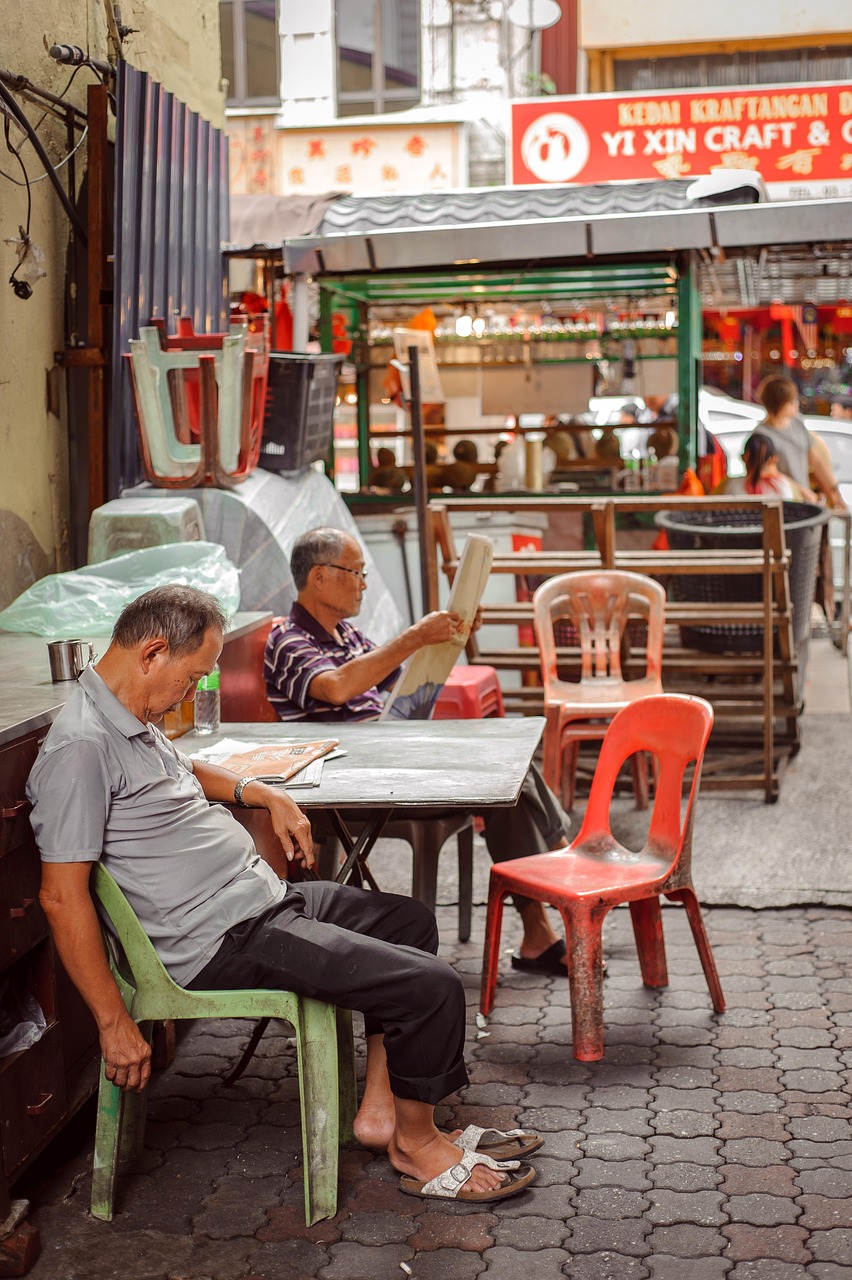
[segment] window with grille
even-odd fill
[[[420,0],[336,0],[337,92],[338,116],[345,116],[398,111],[417,105],[420,99]]]
[[[229,83],[227,102],[229,106],[248,106],[277,105],[280,101],[279,72],[279,38],[276,0],[220,0],[222,75]]]
[[[733,54],[709,54],[693,56],[614,60],[615,90],[650,92],[661,90],[686,90],[691,88],[848,80],[852,75],[852,45],[830,47],[737,52]]]

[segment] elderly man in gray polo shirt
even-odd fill
[[[152,724],[188,697],[219,659],[226,620],[214,598],[191,587],[164,587],[147,593],[123,610],[104,658],[86,670],[44,742],[28,783],[34,829],[43,862],[41,898],[61,960],[95,1016],[108,1077],[122,1088],[142,1090],[150,1075],[150,1049],[127,1010],[109,969],[89,885],[91,865],[101,858],[127,896],[171,976],[182,985],[203,988],[279,987],[364,1012],[368,1053],[365,1091],[356,1121],[356,1134],[365,1145],[386,1148],[407,1192],[476,1201],[504,1198],[532,1182],[532,1169],[498,1164],[486,1154],[507,1155],[506,1135],[478,1134],[464,1151],[434,1125],[433,1104],[468,1081],[463,1059],[465,1002],[461,981],[450,967],[436,958],[437,934],[433,915],[412,899],[318,881],[282,882],[258,855],[247,832],[222,805],[227,802],[266,808],[288,859],[313,866],[310,824],[285,791],[188,758]],[[538,1146],[537,1135],[525,1134],[509,1142],[509,1154]]]

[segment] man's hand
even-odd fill
[[[100,1044],[107,1079],[123,1090],[141,1092],[147,1085],[151,1072],[151,1048],[141,1033],[136,1023],[128,1013],[116,1023],[100,1029]]]
[[[426,615],[409,630],[410,637],[417,642],[417,648],[459,640],[460,636],[465,637],[467,629],[460,616],[456,612],[436,611]]]
[[[258,790],[256,798],[253,790],[253,800],[269,812],[275,833],[281,844],[288,861],[297,861],[307,868],[314,867],[314,855],[310,824],[306,816],[298,807],[290,796],[281,788],[263,786],[263,799]]]

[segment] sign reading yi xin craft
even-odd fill
[[[511,169],[513,184],[558,184],[697,176],[718,169],[750,170],[760,175],[774,197],[852,194],[852,84],[824,84],[706,90],[684,93],[612,94],[513,102],[512,106]]]

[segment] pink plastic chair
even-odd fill
[[[537,589],[533,598],[535,628],[538,641],[545,698],[546,725],[543,748],[544,778],[570,811],[573,804],[580,741],[603,739],[610,720],[621,708],[641,698],[663,694],[661,672],[665,601],[665,591],[650,578],[630,572],[596,570],[572,572],[550,579]],[[640,679],[624,680],[621,665],[621,643],[630,616],[641,616],[647,623],[646,672]],[[560,680],[557,669],[557,647],[553,624],[567,619],[577,631],[581,654],[581,676],[579,684]],[[648,805],[648,782],[644,762],[632,761],[637,807],[644,810]]]
[[[649,987],[668,985],[660,896],[684,902],[716,1013],[725,1012],[725,1001],[691,878],[691,851],[694,810],[704,752],[713,722],[713,709],[701,698],[672,694],[645,698],[624,708],[614,718],[606,734],[581,830],[569,848],[492,865],[490,876],[480,1008],[486,1016],[494,1005],[504,897],[512,892],[551,904],[561,912],[566,931],[574,1058],[593,1061],[603,1057],[603,976],[601,934],[604,916],[617,904],[629,903],[643,981]],[[647,840],[641,852],[630,851],[616,841],[610,829],[610,803],[618,774],[626,759],[637,750],[651,752],[658,766],[658,780]],[[695,768],[685,813],[681,816],[684,773],[693,761]]]

